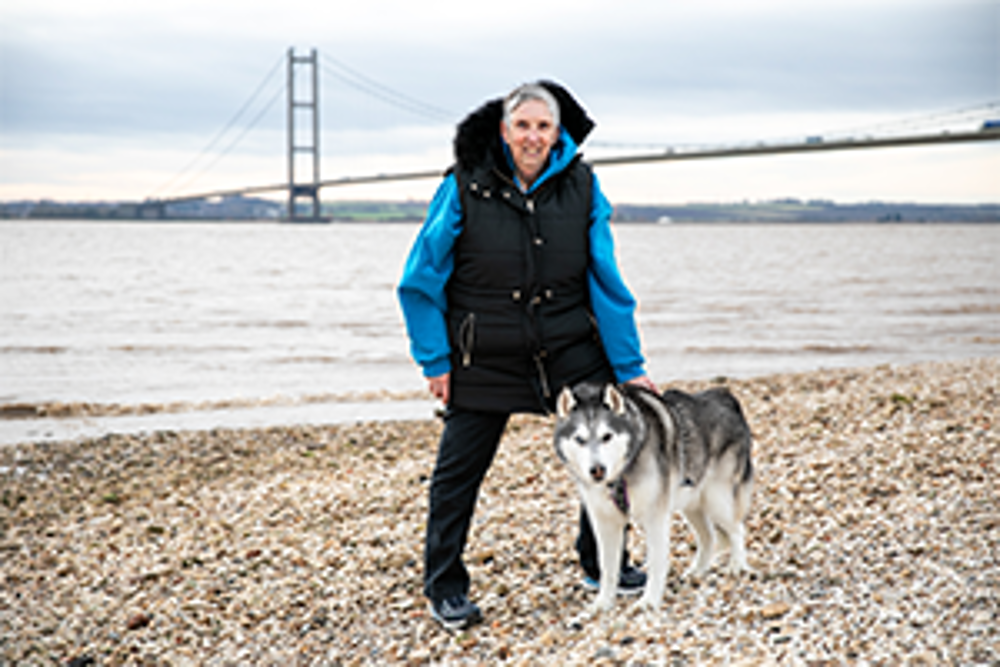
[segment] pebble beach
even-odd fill
[[[421,591],[422,547],[428,485],[441,423],[436,419],[272,428],[146,433],[58,443],[25,443],[0,448],[0,665],[366,665],[370,664],[653,665],[1000,665],[1000,357],[976,360],[819,371],[752,378],[668,383],[689,391],[724,382],[741,401],[754,434],[755,494],[747,524],[752,575],[730,578],[717,567],[699,581],[679,578],[694,550],[691,533],[678,517],[673,528],[672,570],[661,611],[641,614],[622,598],[613,611],[589,619],[583,614],[594,593],[583,588],[573,549],[579,505],[572,482],[553,452],[550,419],[523,415],[513,419],[482,491],[466,554],[472,577],[471,596],[484,611],[485,623],[460,633],[446,633],[431,618]],[[632,555],[641,561],[644,552],[641,531],[632,530]]]

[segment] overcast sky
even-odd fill
[[[995,0],[753,0],[678,2],[665,0],[469,2],[465,0],[281,2],[242,0],[4,0],[0,6],[0,201],[46,197],[59,200],[131,199],[285,181],[285,52],[319,50],[322,179],[448,167],[454,126],[470,109],[524,81],[545,77],[562,81],[578,96],[599,125],[585,147],[587,156],[639,152],[651,146],[687,146],[766,141],[850,132],[935,131],[942,126],[922,124],[930,116],[968,129],[1000,114],[1000,3]],[[857,201],[1000,202],[1000,142],[972,144],[610,167],[598,171],[609,197],[616,202],[736,201],[790,197]],[[326,190],[322,198],[431,197],[436,181]]]

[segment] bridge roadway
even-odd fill
[[[1000,127],[990,123],[979,130],[923,135],[905,135],[888,137],[848,138],[828,140],[821,137],[811,138],[802,142],[744,145],[689,150],[669,148],[663,151],[639,154],[598,158],[588,161],[593,167],[657,162],[815,152],[911,146],[933,144],[978,142],[1000,140]],[[288,190],[289,184],[283,183],[208,192],[146,201],[139,206],[161,209],[169,204],[213,198],[255,194]],[[443,169],[340,178],[321,181],[315,185],[319,188],[425,179],[442,177]]]

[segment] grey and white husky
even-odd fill
[[[631,516],[641,525],[646,537],[648,578],[639,606],[652,610],[659,608],[669,567],[671,516],[680,510],[697,535],[697,551],[686,575],[703,575],[709,568],[716,553],[717,534],[730,544],[729,572],[747,571],[744,520],[750,505],[753,477],[750,430],[737,399],[723,387],[692,395],[671,389],[661,395],[636,386],[586,383],[565,389],[559,394],[554,439],[558,456],[566,463],[576,483],[591,520],[598,545],[601,576],[598,596],[590,609],[592,613],[612,608],[623,549],[624,528]]]

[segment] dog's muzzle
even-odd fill
[[[604,465],[599,464],[595,464],[590,468],[589,472],[592,479],[596,482],[602,482],[605,478],[607,474],[607,471]]]

